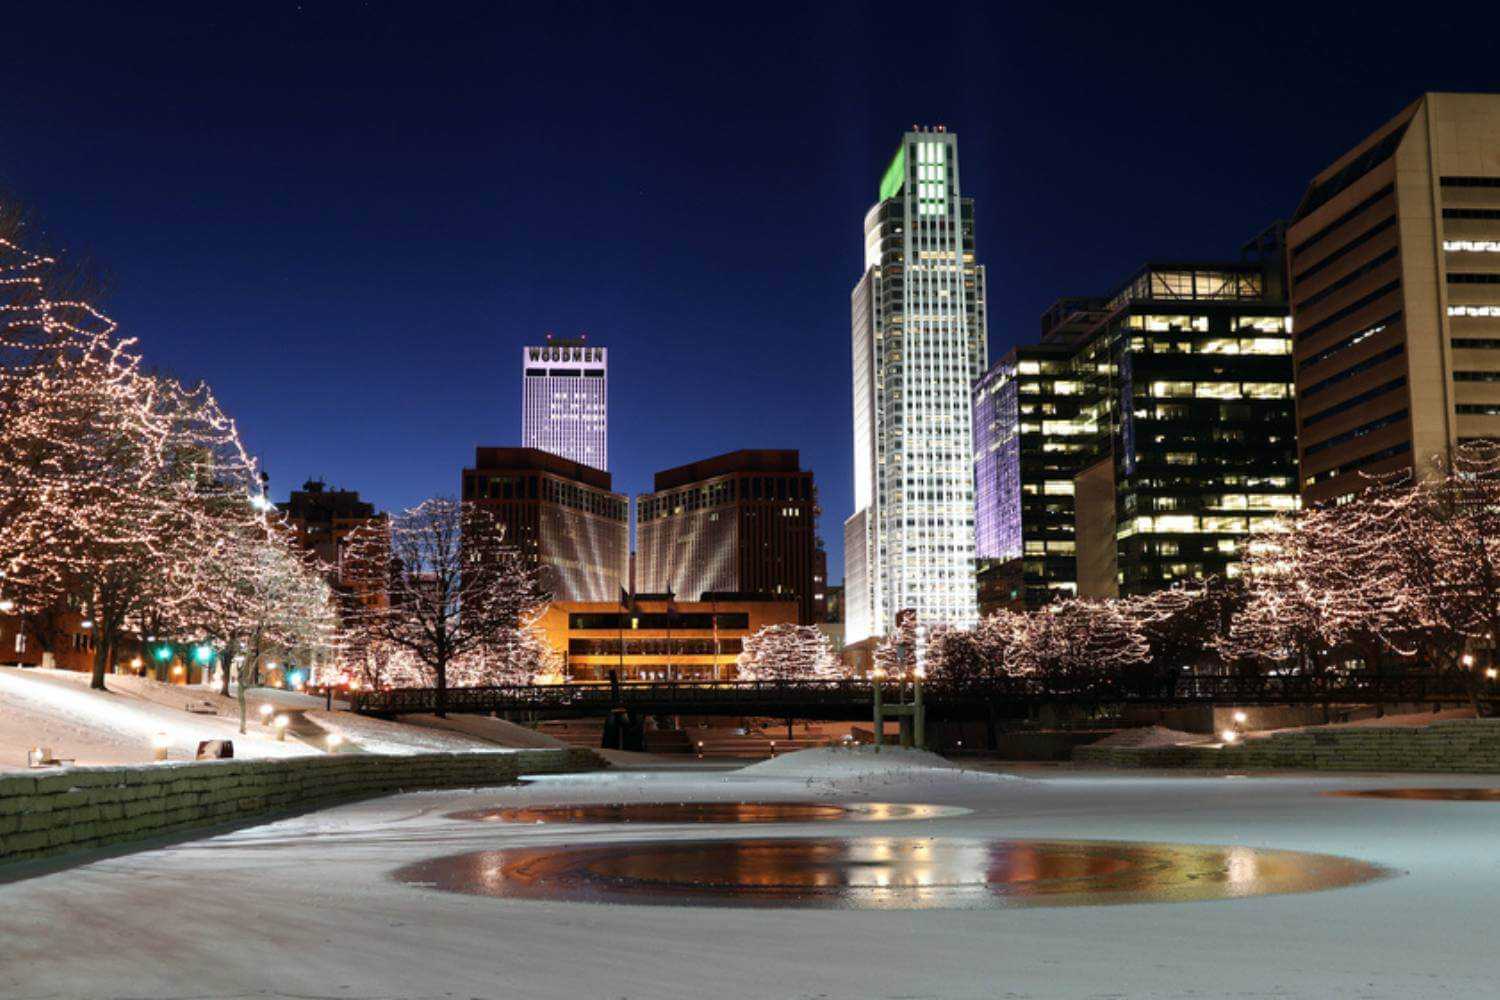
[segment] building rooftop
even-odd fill
[[[465,471],[492,473],[514,471],[535,471],[549,473],[604,490],[612,490],[612,477],[610,473],[539,449],[507,446],[481,446],[476,448],[474,467]]]
[[[800,468],[800,456],[797,450],[771,450],[743,449],[655,473],[654,491],[666,490],[737,472],[797,473],[805,471]]]

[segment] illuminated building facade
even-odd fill
[[[801,469],[796,450],[741,450],[657,473],[653,492],[637,496],[637,585],[643,592],[670,593],[692,601],[708,591],[756,594],[797,602],[801,624],[818,621],[820,591],[817,584],[816,494],[811,471]]]
[[[973,201],[962,197],[955,134],[939,129],[906,132],[880,183],[878,200],[865,217],[865,271],[851,295],[855,512],[845,523],[846,642],[857,643],[889,631],[898,610],[914,609],[920,620],[967,625],[976,622],[973,455],[971,387],[986,367],[985,270],[975,262]]]
[[[515,545],[541,572],[542,583],[556,601],[615,601],[629,576],[629,498],[611,491],[610,473],[533,448],[477,447],[474,467],[462,472],[462,500],[479,503],[493,512],[505,529],[507,543]]]
[[[980,612],[987,613],[1002,607],[1032,608],[1076,593],[1074,478],[1096,451],[1098,399],[1092,381],[1080,378],[1073,361],[1079,340],[1099,321],[1103,304],[1100,300],[1066,299],[1053,306],[1043,318],[1041,343],[1012,349],[983,375],[973,389],[975,520]]]
[[[1266,521],[1298,507],[1291,337],[1283,288],[1283,233],[1276,226],[1253,241],[1241,263],[1148,264],[1106,302],[1105,314],[1081,342],[1074,368],[1098,398],[1098,457],[1075,477],[1076,535],[1079,594],[1094,597],[1147,593],[1184,579],[1239,575],[1246,536]]]
[[[1308,504],[1336,501],[1362,489],[1366,476],[1410,470],[1425,474],[1434,460],[1465,439],[1500,439],[1500,155],[1500,95],[1427,93],[1312,179],[1288,230],[1290,298],[1295,330],[1301,488]]]
[[[559,654],[567,682],[606,681],[613,670],[624,680],[696,680],[735,679],[743,640],[763,627],[797,621],[799,611],[797,602],[748,599],[742,596],[726,596],[721,600],[690,601],[668,600],[662,595],[638,595],[626,609],[617,600],[607,602],[552,602],[538,623],[547,643]]]
[[[525,447],[538,449],[601,470],[608,470],[607,429],[608,396],[607,349],[588,345],[586,338],[556,339],[549,335],[545,345],[523,347],[523,401],[522,442]]]

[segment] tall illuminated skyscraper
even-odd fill
[[[588,345],[586,338],[556,339],[549,334],[545,345],[523,347],[523,446],[542,450],[607,472],[607,349]]]
[[[878,201],[865,216],[865,272],[852,293],[855,512],[845,523],[846,641],[852,643],[890,631],[899,610],[914,609],[920,622],[970,624],[977,620],[971,409],[971,386],[987,367],[985,272],[975,261],[972,201],[962,197],[955,135],[941,128],[906,133],[880,184]]]

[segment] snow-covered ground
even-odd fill
[[[1494,996],[1500,961],[1493,939],[1500,914],[1500,804],[1327,798],[1326,790],[1381,786],[1500,785],[1500,779],[1451,776],[1174,776],[1032,770],[1025,779],[981,780],[946,769],[884,775],[877,789],[845,791],[844,801],[922,801],[971,811],[930,820],[691,828],[692,838],[754,836],[1038,837],[1218,844],[1342,854],[1395,869],[1397,876],[1328,891],[1209,902],[969,911],[783,910],[539,902],[445,893],[393,881],[391,872],[414,861],[478,849],[682,838],[686,828],[662,824],[522,826],[446,819],[449,811],[507,805],[645,801],[816,799],[805,779],[751,771],[694,774],[613,772],[544,778],[524,787],[412,794],[385,798],[0,885],[0,997],[519,998],[669,1000],[710,997],[810,998],[1191,997],[1425,998]]]
[[[239,735],[237,719],[186,711],[187,702],[210,698],[202,689],[169,686],[135,678],[107,677],[108,692],[90,691],[88,675],[82,672],[8,668],[0,668],[0,771],[25,769],[30,748],[48,746],[56,757],[73,758],[79,766],[149,762],[153,757],[153,738],[162,733],[170,740],[170,759],[192,759],[200,740],[233,739],[237,756],[252,757],[296,756],[321,752],[296,740],[277,741],[271,729],[252,723],[247,734]]]
[[[248,691],[249,721],[246,734],[239,734],[237,701],[200,686],[169,685],[142,678],[109,675],[105,692],[89,690],[89,675],[80,672],[0,667],[0,772],[26,769],[28,751],[34,747],[49,747],[55,757],[73,759],[78,766],[151,762],[154,737],[164,733],[170,742],[169,759],[192,760],[199,740],[232,739],[237,758],[300,756],[325,752],[321,739],[304,742],[292,735],[279,742],[272,727],[262,724],[258,706],[270,703],[276,713],[301,711],[314,725],[309,732],[340,732],[349,748],[381,753],[407,753],[497,749],[496,743],[472,736],[323,710],[324,700],[292,692],[258,688]],[[189,711],[189,707],[210,708],[214,714]]]

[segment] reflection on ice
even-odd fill
[[[461,811],[447,814],[452,819],[528,824],[549,823],[757,823],[847,820],[920,820],[961,813],[967,810],[927,805],[888,803],[727,802],[639,802],[492,808]]]
[[[643,842],[583,847],[544,847],[475,852],[413,864],[396,872],[397,880],[456,892],[513,898],[648,904],[897,909],[1083,905],[1135,902],[1176,902],[1322,890],[1367,881],[1388,873],[1374,865],[1336,856],[1235,847],[1095,841],[1027,841],[950,838],[872,837],[866,838],[760,839]]]

